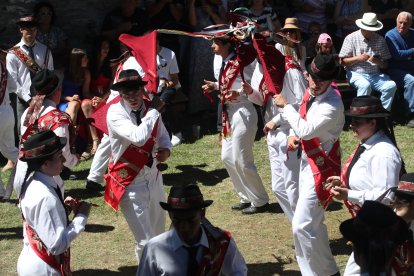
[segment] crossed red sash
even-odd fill
[[[341,171],[341,156],[339,139],[334,143],[332,149],[327,156],[317,137],[309,140],[302,140],[301,144],[303,151],[307,156],[307,160],[311,168],[314,178],[316,192],[319,200],[322,202],[325,209],[332,197],[332,196],[329,192],[325,190],[323,183],[326,182],[326,179],[331,176],[339,175]],[[309,87],[305,92],[299,111],[302,118],[306,120],[307,111],[306,110],[306,105],[310,97]]]
[[[49,130],[54,130],[59,127],[63,125],[68,125],[69,127],[70,136],[69,141],[70,145],[74,145],[73,144],[75,140],[74,135],[75,135],[74,130],[70,116],[66,113],[56,109],[50,111],[42,116],[38,118],[37,123],[33,124],[29,124],[26,130],[23,134],[20,141],[19,150],[19,158],[24,155],[24,150],[23,145],[26,140],[31,136],[36,133],[40,131]]]
[[[8,52],[14,54],[22,63],[26,65],[29,70],[34,73],[40,72],[42,68],[29,56],[24,52],[22,50],[19,46],[15,46],[8,50]]]
[[[229,137],[231,134],[231,128],[228,113],[225,105],[227,101],[225,97],[236,79],[240,72],[240,65],[238,59],[232,59],[227,62],[226,66],[221,75],[219,79],[220,98],[223,109],[222,116],[222,133],[223,137]]]
[[[196,275],[197,276],[216,276],[220,275],[221,270],[228,247],[230,243],[231,233],[229,232],[213,226],[207,220],[207,223],[202,222],[202,226],[205,231],[209,245],[209,248],[203,247],[202,257]]]
[[[128,147],[122,155],[120,159],[114,164],[112,159],[109,164],[108,173],[104,176],[106,183],[106,187],[104,195],[104,200],[117,212],[119,207],[119,203],[125,192],[126,187],[131,184],[144,166],[144,165],[148,163],[151,157],[151,153],[154,146],[158,127],[159,119],[158,119],[152,131],[151,136],[144,145],[139,147],[131,144]],[[146,113],[148,110],[151,103],[147,101],[143,101],[146,105]]]

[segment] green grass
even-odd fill
[[[167,195],[171,185],[199,183],[206,199],[214,199],[213,205],[207,209],[207,215],[214,224],[230,231],[235,239],[248,265],[250,275],[300,275],[292,247],[292,237],[290,225],[271,193],[270,172],[266,142],[263,140],[256,142],[254,148],[256,165],[271,198],[271,212],[251,216],[245,216],[230,210],[230,206],[238,201],[231,182],[220,160],[220,149],[217,143],[217,135],[207,135],[193,144],[183,144],[173,149],[172,155],[168,161],[169,168],[164,174],[165,191]],[[101,195],[93,194],[85,190],[85,180],[66,181],[66,193],[97,204],[101,207],[92,208],[86,232],[72,243],[72,269],[75,275],[135,275],[137,265],[134,253],[134,239],[121,213],[115,213],[105,204]],[[16,275],[16,263],[22,247],[22,228],[21,217],[15,203],[0,203],[0,249],[2,253],[0,260],[0,275]],[[333,203],[325,215],[333,252],[338,265],[343,272],[350,249],[341,238],[338,228],[341,221],[350,218],[342,203]],[[397,140],[401,149],[409,172],[414,171],[414,163],[413,129],[397,126],[396,131]],[[357,143],[350,132],[343,132],[341,138],[343,157],[346,158],[354,149]],[[77,175],[84,179],[88,172],[91,161],[87,161],[74,168]],[[167,221],[166,229],[170,225]]]

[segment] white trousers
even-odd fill
[[[347,262],[344,272],[343,276],[358,276],[361,274],[360,267],[355,261],[354,256],[354,252],[352,252]]]
[[[259,207],[269,202],[269,198],[254,163],[253,148],[254,141],[257,129],[257,114],[253,104],[249,103],[245,103],[228,105],[227,109],[231,126],[231,137],[223,138],[222,143],[222,150],[221,157],[225,167],[233,183],[234,187],[240,198],[242,203],[250,203],[254,206]]]
[[[279,130],[269,131],[267,136],[267,140],[272,180],[272,190],[280,206],[291,223],[292,221],[294,212],[298,198],[298,189],[300,160],[297,156],[297,151],[287,151],[287,131]]]
[[[299,179],[299,196],[292,222],[293,233],[296,253],[298,264],[302,274],[306,276],[310,275],[325,276],[333,275],[338,272],[338,268],[333,257],[329,244],[329,240],[326,226],[324,223],[324,209],[320,205],[315,191],[313,175],[311,169],[306,160],[302,158],[301,163],[301,169]]]
[[[127,186],[125,193],[121,199],[120,204],[121,210],[135,238],[135,253],[139,263],[139,253],[148,241],[150,239],[164,232],[165,231],[166,213],[160,206],[159,202],[165,202],[165,197],[163,187],[162,173],[153,168],[150,172],[142,176],[137,176],[133,183]]]
[[[56,270],[50,266],[39,257],[37,255],[31,248],[30,244],[24,244],[23,248],[18,259],[17,266],[17,272],[19,276],[34,276],[32,275],[41,276],[60,276],[61,274]]]
[[[0,105],[0,151],[2,155],[6,158],[15,162],[17,161],[18,149],[15,145],[14,128],[14,115],[12,107],[9,105]],[[4,196],[5,191],[2,180],[1,175],[1,169],[0,172],[0,197]]]
[[[104,183],[104,175],[108,167],[110,154],[111,150],[109,136],[105,134],[104,134],[98,147],[93,159],[88,177],[86,178],[89,180],[93,181],[97,183]]]

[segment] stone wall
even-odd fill
[[[76,47],[89,48],[92,43],[94,35],[99,33],[105,14],[117,6],[120,0],[48,0],[54,5],[57,16],[55,24],[61,28],[69,37],[68,48]],[[35,0],[2,0],[0,3],[0,9],[1,13],[0,20],[0,45],[11,47],[20,40],[20,35],[17,27],[15,23],[16,19],[31,13],[35,3],[41,1]]]

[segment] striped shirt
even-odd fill
[[[357,56],[366,53],[372,56],[377,54],[381,60],[387,60],[391,58],[391,56],[384,38],[375,32],[370,40],[367,40],[362,34],[360,29],[348,35],[345,39],[339,55],[340,58]],[[348,67],[344,69],[360,73],[365,73],[372,74],[381,72],[379,66],[367,60],[367,61],[355,63]]]
[[[247,10],[245,13],[246,16],[256,21],[259,25],[259,31],[271,30],[269,26],[269,24],[270,24],[277,19],[277,15],[275,11],[269,6],[265,6],[262,11],[260,15],[255,15],[252,10],[252,9]]]

